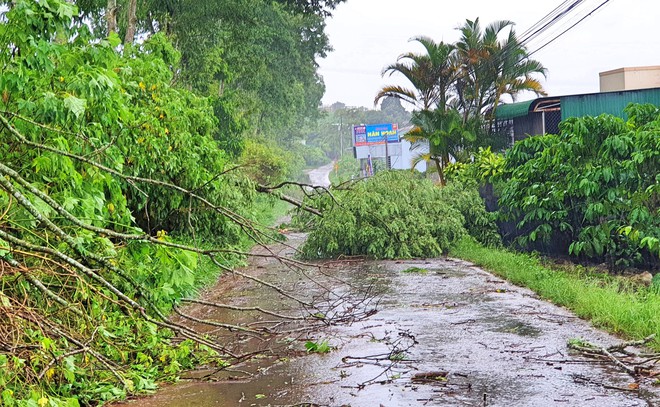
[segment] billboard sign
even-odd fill
[[[398,124],[377,124],[375,125],[363,125],[353,126],[353,134],[354,146],[359,146],[384,144],[386,139],[388,143],[395,143],[399,142],[398,128]]]

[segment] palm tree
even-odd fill
[[[453,56],[455,49],[454,45],[441,42],[437,43],[428,37],[421,36],[411,39],[420,43],[425,48],[426,54],[410,53],[402,54],[394,64],[388,66],[383,70],[382,75],[392,75],[396,73],[402,74],[411,84],[413,88],[407,88],[396,85],[385,86],[379,92],[374,100],[374,104],[378,103],[381,99],[388,96],[397,98],[411,104],[421,110],[428,110],[435,107],[443,109],[447,104],[450,90],[456,77],[457,71]]]
[[[531,91],[539,95],[546,95],[540,83],[533,75],[538,74],[545,76],[546,70],[540,62],[530,59],[526,48],[519,42],[513,29],[513,23],[507,20],[497,21],[489,24],[483,31],[478,18],[473,21],[468,19],[460,29],[462,36],[456,44],[457,56],[460,66],[460,77],[456,86],[458,105],[462,111],[465,119],[471,115],[484,115],[487,110],[493,114],[503,95],[509,95],[515,99],[516,95],[523,91]],[[509,27],[508,36],[501,40],[502,34]]]
[[[475,141],[480,124],[474,120],[466,123],[458,110],[451,108],[444,110],[439,108],[431,110],[414,111],[412,121],[415,127],[403,137],[412,143],[414,150],[423,148],[423,146],[428,145],[428,151],[421,152],[414,157],[412,163],[413,169],[420,161],[434,161],[437,170],[440,184],[444,186],[446,182],[444,170],[452,158],[460,160],[468,151],[467,147]]]
[[[537,74],[545,75],[545,68],[537,61],[530,59],[527,50],[518,40],[512,27],[514,23],[506,20],[493,22],[483,30],[477,17],[475,21],[467,20],[461,28],[461,39],[455,44],[437,43],[427,37],[413,38],[424,47],[426,53],[407,53],[400,56],[395,63],[383,69],[383,75],[402,74],[413,87],[384,86],[375,98],[375,105],[386,96],[396,97],[409,103],[416,107],[412,121],[415,127],[404,137],[419,147],[422,140],[428,142],[428,152],[419,154],[414,159],[413,165],[424,159],[435,162],[441,185],[445,183],[444,168],[450,162],[450,158],[459,159],[478,145],[488,144],[484,119],[488,113],[492,119],[495,109],[505,94],[514,99],[521,91],[531,91],[539,95],[545,95],[541,83],[533,76]],[[508,36],[503,36],[508,28]]]
[[[501,44],[497,54],[498,67],[497,69],[499,73],[495,81],[495,86],[492,103],[493,113],[499,104],[503,95],[509,95],[514,102],[518,94],[524,91],[531,91],[538,95],[547,95],[538,79],[532,75],[539,74],[545,77],[546,70],[540,62],[529,58],[527,50],[519,42],[513,30],[511,30],[506,40]]]

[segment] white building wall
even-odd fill
[[[647,66],[643,67],[626,67],[600,73],[600,91],[605,92],[643,89],[660,87],[660,66]]]
[[[414,156],[428,152],[428,145],[421,145],[413,150],[410,142],[402,139],[400,143],[389,143],[387,150],[387,154],[389,155],[392,169],[411,169],[412,160]],[[364,146],[356,146],[356,159],[366,159],[370,154],[373,159],[380,158],[384,158],[386,153],[384,144],[380,145]],[[414,168],[421,172],[426,171],[426,162],[421,162]]]

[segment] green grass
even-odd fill
[[[256,200],[256,206],[257,208],[255,221],[261,225],[276,226],[276,222],[288,212],[293,206],[290,204],[274,197],[264,196],[258,196]]]
[[[591,321],[593,325],[629,339],[642,339],[652,334],[656,334],[656,338],[648,345],[656,350],[660,350],[660,291],[656,287],[650,288],[634,285],[623,279],[592,272],[580,266],[569,271],[543,265],[540,260],[532,255],[485,247],[470,239],[463,239],[450,251],[451,255],[471,262],[518,285],[529,287],[543,298],[572,310],[577,315]]]

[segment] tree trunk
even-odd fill
[[[136,13],[137,5],[137,0],[130,0],[129,6],[128,10],[127,27],[126,33],[124,41],[124,45],[132,44],[134,40],[135,36],[137,21]]]
[[[106,12],[107,30],[109,35],[117,32],[117,0],[108,0],[107,3]]]
[[[444,175],[443,167],[439,158],[435,158],[434,160],[436,164],[436,168],[439,176],[439,182],[441,186],[445,186],[446,184],[445,178]]]

